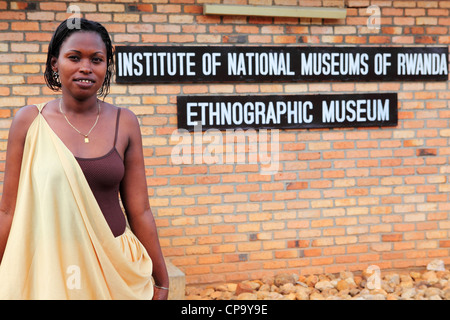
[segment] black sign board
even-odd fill
[[[344,81],[448,81],[448,47],[293,47],[289,46],[271,47],[237,46],[116,46],[116,82],[121,83],[139,83],[230,82],[272,82],[289,81],[293,82]]]
[[[281,95],[247,96],[179,96],[177,100],[178,128],[190,131],[214,129],[224,130],[229,129],[247,129],[251,128],[258,129],[296,129],[319,128],[354,127],[369,127],[396,126],[398,122],[397,93],[384,93],[382,94],[323,95]]]

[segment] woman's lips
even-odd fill
[[[95,81],[88,79],[76,79],[75,82],[79,87],[84,88],[91,88],[95,83]]]

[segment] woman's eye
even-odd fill
[[[72,60],[76,61],[79,60],[78,56],[69,56],[69,59]]]
[[[96,57],[97,58],[93,58],[93,62],[97,63],[101,63],[103,60],[103,59]]]

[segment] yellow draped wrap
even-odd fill
[[[0,299],[151,299],[153,295],[152,262],[143,246],[128,228],[124,234],[115,239],[108,225],[80,167],[72,153],[52,130],[40,112],[45,104],[37,105],[39,113],[32,123],[28,131],[24,149],[16,208],[6,248],[0,268]]]

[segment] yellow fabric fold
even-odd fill
[[[0,299],[151,299],[153,295],[152,262],[144,247],[129,229],[122,235],[115,238],[110,229],[80,167],[74,156],[54,132],[40,113],[45,104],[37,105],[39,113],[29,128],[26,139],[19,183],[17,202],[12,225],[2,262],[0,266]]]

